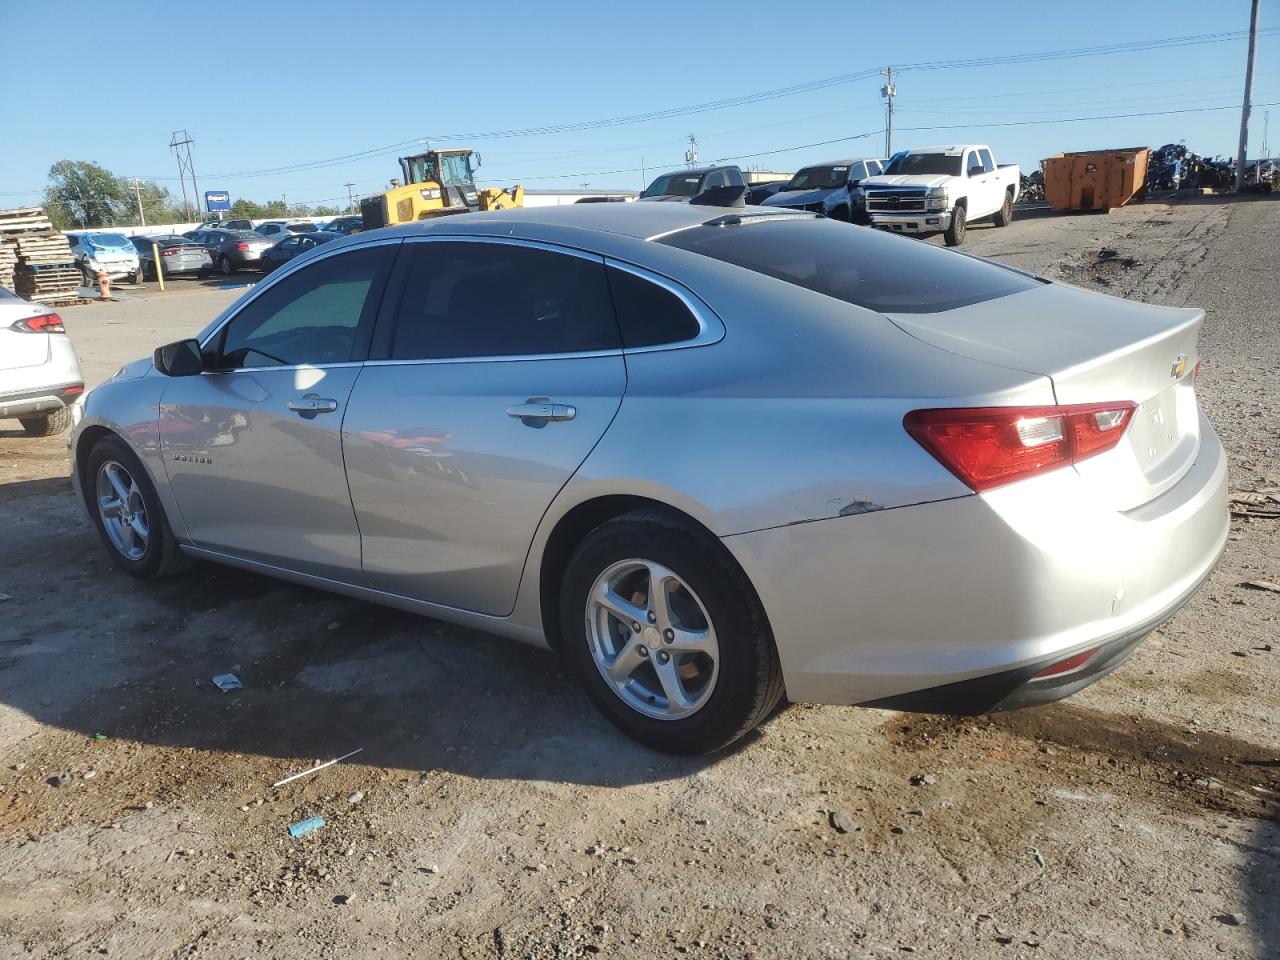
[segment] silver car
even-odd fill
[[[72,407],[84,392],[83,379],[76,354],[60,316],[46,305],[27,301],[0,286],[0,419],[17,418],[28,436],[51,436],[62,432],[72,425]]]
[[[970,713],[1058,699],[1103,676],[1187,599],[1213,567],[1227,539],[1226,458],[1194,395],[1201,311],[1140,305],[1078,290],[958,253],[803,213],[679,204],[596,204],[467,215],[341,238],[289,263],[210,323],[196,339],[167,345],[91,392],[73,437],[74,477],[103,540],[122,568],[143,579],[172,573],[200,557],[487,630],[561,651],[598,707],[627,734],[662,750],[688,754],[720,749],[789,700]]]

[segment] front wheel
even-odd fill
[[[993,216],[993,222],[996,227],[1006,227],[1013,221],[1013,196],[1012,191],[1008,191],[1005,195],[1003,204],[999,211]]]
[[[91,450],[87,465],[85,493],[91,516],[101,538],[116,562],[124,571],[139,579],[151,579],[172,575],[188,568],[194,562],[182,553],[169,525],[155,489],[142,464],[125,443],[116,436],[107,436],[97,442]]]
[[[962,245],[966,231],[966,210],[964,206],[957,206],[953,212],[950,224],[944,233],[945,246],[952,247]]]
[[[632,512],[599,526],[586,537],[571,558],[561,588],[562,651],[590,698],[606,717],[627,735],[654,749],[684,756],[721,750],[755,727],[777,706],[784,693],[780,664],[764,611],[749,581],[720,543],[690,523],[657,511]]]

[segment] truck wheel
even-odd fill
[[[957,205],[953,212],[950,225],[944,232],[944,238],[946,246],[951,247],[962,245],[966,231],[966,208],[962,205]]]
[[[1004,227],[1009,225],[1013,219],[1013,194],[1011,189],[1005,193],[1004,201],[1000,210],[995,213],[993,217],[993,222],[996,227]]]

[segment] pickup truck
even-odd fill
[[[989,217],[997,227],[1007,226],[1013,219],[1013,205],[1020,191],[1020,172],[1016,164],[997,165],[987,145],[966,144],[916,148],[898,153],[891,158],[882,175],[863,181],[867,213],[874,226],[894,232],[918,234],[943,233],[947,246],[959,246],[963,241],[968,223]]]

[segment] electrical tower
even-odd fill
[[[886,82],[881,89],[881,96],[887,101],[886,124],[885,155],[886,159],[892,156],[892,141],[894,98],[896,94],[896,88],[893,81],[893,67],[888,67],[880,74],[886,77]]]
[[[686,161],[690,167],[696,166],[698,162],[697,145],[695,134],[689,134],[688,139],[690,146],[685,155]]]
[[[355,207],[352,189],[353,189],[354,184],[349,182],[344,184],[348,192],[348,212],[349,214],[353,212]]]
[[[190,177],[192,189],[192,198],[195,202],[196,211],[200,212],[202,208],[193,162],[191,148],[194,142],[185,128],[172,134],[170,146],[174,152],[178,162],[179,177],[183,195],[184,216],[190,217],[190,206],[187,199],[186,178]]]

